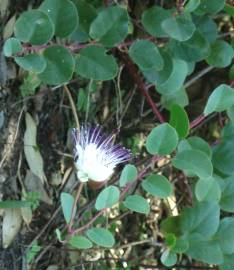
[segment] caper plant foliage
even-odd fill
[[[56,85],[68,84],[72,78],[81,78],[94,81],[105,81],[115,79],[118,73],[120,58],[126,65],[136,84],[144,93],[147,101],[156,115],[155,126],[148,135],[145,142],[145,148],[154,163],[168,156],[175,172],[182,172],[189,179],[193,179],[195,183],[192,196],[192,206],[182,208],[176,216],[167,216],[159,225],[164,238],[164,245],[161,256],[161,262],[168,267],[178,264],[182,254],[206,264],[218,265],[221,270],[234,269],[234,203],[234,90],[228,82],[219,85],[214,89],[210,89],[211,93],[204,108],[203,113],[197,121],[190,122],[184,107],[189,104],[186,89],[188,77],[197,74],[194,70],[201,61],[208,70],[230,67],[234,54],[230,41],[230,37],[219,32],[217,14],[224,16],[234,16],[234,7],[224,0],[211,0],[163,1],[162,7],[159,2],[143,8],[137,23],[132,18],[125,1],[109,1],[108,6],[100,2],[77,0],[44,0],[38,8],[25,11],[16,20],[14,28],[14,36],[5,41],[4,50],[5,57],[12,57],[21,68],[34,75],[41,84]],[[123,169],[118,182],[102,188],[97,196],[93,211],[94,215],[90,220],[96,221],[110,208],[119,203],[126,209],[146,215],[150,212],[150,200],[154,197],[165,200],[174,193],[173,183],[163,175],[148,171],[142,172],[129,162]],[[70,226],[66,233],[56,230],[58,239],[78,249],[90,249],[95,244],[101,247],[110,248],[118,244],[113,229],[106,228],[105,223],[85,222],[78,224],[70,224],[74,214],[79,214],[79,208],[74,207],[74,196],[64,192],[61,196],[61,203],[66,223]],[[202,138],[189,135],[191,128],[208,117],[221,112],[227,116],[227,121],[221,132],[219,143],[212,147]],[[154,84],[164,110],[169,117],[164,119],[149,95],[146,88],[141,87]],[[142,191],[132,194],[130,190],[138,182]],[[144,34],[139,37],[134,33],[139,24]],[[84,174],[85,181],[89,181],[88,174]],[[78,168],[83,167],[82,163]]]

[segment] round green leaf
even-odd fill
[[[172,185],[168,180],[167,178],[162,175],[151,174],[151,175],[146,178],[142,183],[142,185],[143,189],[150,193],[152,195],[156,196],[160,198],[165,198],[169,197],[172,193],[173,189]]]
[[[234,174],[234,168],[233,164],[234,156],[234,144],[233,140],[228,140],[221,143],[217,146],[214,149],[212,159],[214,166],[217,169],[221,172],[227,175],[231,175]]]
[[[169,154],[176,148],[178,141],[178,136],[176,130],[171,126],[167,123],[164,123],[154,128],[150,133],[147,138],[146,142],[146,146],[147,150],[150,154],[154,155],[158,154],[159,155],[165,155]]]
[[[129,50],[129,54],[133,61],[138,65],[140,69],[144,70],[145,69],[149,69],[153,68],[156,70],[162,70],[162,69],[164,65],[163,59],[158,49],[153,42],[152,42],[148,40],[138,40],[132,44]]]
[[[203,16],[195,16],[194,14],[193,19],[198,31],[206,38],[209,43],[213,43],[217,39],[218,35],[218,29],[216,24],[214,20],[210,17],[205,15]]]
[[[203,235],[203,237],[210,237],[214,235],[218,229],[220,216],[220,208],[217,202],[213,202],[209,201],[211,202],[196,202],[194,206],[192,207],[184,208],[182,212],[180,222],[181,230],[182,230],[184,234],[185,232],[190,233],[197,233],[201,235]]]
[[[126,10],[117,6],[113,6],[104,9],[99,13],[97,17],[92,23],[90,27],[90,36],[94,39],[100,40],[100,42],[106,46],[110,47],[114,46],[119,43],[125,39],[128,33],[128,15]]]
[[[157,85],[157,91],[162,94],[171,94],[176,92],[182,87],[186,77],[188,73],[188,66],[185,61],[178,59],[173,59],[173,65],[172,70],[168,78],[162,83]]]
[[[131,195],[126,198],[126,199],[123,203],[125,207],[135,212],[141,213],[144,214],[148,214],[150,210],[150,207],[146,199],[145,200],[142,196],[136,195]]]
[[[67,36],[75,30],[78,25],[78,21],[79,21],[78,15],[76,7],[72,1],[68,0],[44,0],[40,6],[40,10],[44,11],[49,17],[53,23],[55,28],[55,35],[62,38]]]
[[[44,50],[43,55],[44,59],[45,59],[47,64],[46,67],[42,73],[38,74],[39,79],[45,83],[53,85],[60,84],[64,83],[70,80],[72,76],[74,70],[75,62],[72,55],[67,49],[62,46],[58,45],[54,45]]]
[[[227,85],[223,84],[221,84],[213,91],[209,98],[205,108],[204,110],[204,114],[207,115],[213,112],[221,112],[230,108],[234,103],[234,89]]]
[[[210,158],[212,153],[211,150],[211,148],[208,143],[201,138],[200,137],[192,136],[185,140],[181,140],[179,144],[178,145],[178,152],[181,152],[185,150],[199,150],[205,154]]]
[[[89,46],[86,48],[82,49],[77,57],[76,70],[77,73],[82,76],[89,79],[100,80],[109,80],[115,77],[117,73],[118,69],[118,67],[114,57],[110,55],[107,55],[105,50],[103,47],[97,46]]]
[[[169,122],[171,126],[175,128],[180,138],[183,138],[187,136],[189,132],[189,120],[186,111],[180,106],[176,104],[173,104],[170,110],[170,120]]]
[[[174,56],[188,62],[199,61],[203,60],[204,59],[209,56],[210,52],[210,46],[207,40],[199,31],[195,31],[192,37],[186,41],[182,42],[176,41],[177,40],[172,40],[169,45],[170,48]]]
[[[199,14],[204,14],[208,13],[209,14],[213,14],[217,13],[223,9],[224,8],[225,0],[212,0],[212,5],[209,3],[211,3],[210,0],[201,0],[201,2],[197,9],[196,8],[196,13]]]
[[[77,236],[72,236],[69,241],[69,243],[72,247],[80,249],[88,249],[92,247],[93,245],[91,241],[85,237],[84,236],[80,236],[76,235]]]
[[[190,0],[186,2],[185,7],[184,7],[186,12],[193,12],[200,4],[201,0]]]
[[[89,34],[89,32],[90,26],[92,22],[96,17],[96,11],[94,7],[89,3],[88,4],[86,0],[73,0],[73,1],[76,6],[78,12],[79,20],[79,24],[76,30],[72,33],[71,37],[71,41],[72,40],[80,42],[86,42],[90,39]]]
[[[9,38],[9,40],[8,38],[4,44],[3,48],[3,52],[6,57],[9,57],[13,55],[22,51],[22,46],[19,40],[15,38]]]
[[[192,37],[193,34],[196,29],[195,25],[194,25],[191,17],[189,13],[184,13],[179,15],[178,15],[167,19],[162,22],[162,28],[170,37],[179,41],[185,41]]]
[[[122,171],[121,174],[119,182],[120,186],[121,187],[125,186],[127,183],[131,183],[135,181],[137,177],[138,171],[137,173],[137,169],[134,165],[128,164],[127,164]]]
[[[170,267],[176,264],[177,260],[177,256],[176,253],[173,252],[169,250],[165,250],[167,251],[164,251],[161,257],[161,260],[162,264],[168,267]]]
[[[118,188],[114,186],[109,186],[100,192],[96,200],[95,207],[98,211],[99,210],[112,207],[112,206],[118,202],[120,194],[120,192]]]
[[[191,257],[195,260],[201,261],[208,264],[221,264],[223,261],[223,254],[219,244],[217,240],[216,239],[212,239],[206,238],[202,235],[197,233],[193,233],[193,234],[188,235],[189,248],[186,252],[187,255]]]
[[[219,201],[221,197],[221,191],[220,187],[218,183],[214,178],[210,177],[211,178],[199,179],[200,180],[196,183],[195,190],[195,194],[198,201]]]
[[[211,44],[211,51],[209,56],[208,56],[206,60],[208,64],[215,67],[222,68],[227,66],[230,65],[234,56],[234,51],[230,44],[222,40],[218,40]]]
[[[92,228],[87,231],[86,234],[90,240],[94,242],[96,244],[100,246],[110,248],[115,244],[115,240],[113,236],[109,230],[102,228]]]
[[[213,167],[211,162],[207,155],[202,152],[198,150],[184,150],[186,151],[179,152],[173,160],[172,162],[174,167],[175,167],[182,170],[187,170],[201,178],[206,178],[211,176],[213,172]]]
[[[189,104],[188,97],[187,93],[184,87],[183,87],[177,91],[170,94],[162,94],[161,98],[161,102],[163,106],[169,110],[171,109],[171,108],[174,104],[178,104],[179,106],[184,107],[188,105]]]
[[[158,71],[154,68],[142,70],[142,72],[147,80],[151,83],[158,84],[162,84],[168,79],[172,72],[173,66],[173,62],[170,54],[164,50],[163,49],[159,49],[159,51],[163,59],[164,64],[164,68],[160,71]]]
[[[228,212],[234,213],[234,176],[230,176],[230,177],[224,179],[224,186],[223,186],[221,198],[220,203],[221,209]]]
[[[156,37],[168,37],[168,35],[162,28],[161,23],[165,20],[169,18],[172,14],[173,12],[173,8],[172,10],[164,9],[158,6],[154,5],[154,6],[150,8],[143,12],[142,17],[142,23],[147,32]]]
[[[226,217],[228,218],[223,218],[220,223],[219,229],[216,235],[219,239],[219,242],[222,250],[224,254],[230,254],[234,253],[234,218],[232,217]]]
[[[60,196],[60,199],[63,213],[66,223],[68,224],[70,221],[72,213],[72,208],[74,203],[74,199],[73,196],[68,193],[62,192]]]
[[[52,23],[48,16],[43,12],[39,10],[29,10],[31,11],[27,11],[23,12],[17,20],[15,24],[14,31],[16,38],[17,38],[23,42],[28,42],[32,44],[33,45],[41,45],[46,43],[51,39],[54,34],[54,28]]]
[[[25,70],[34,72],[38,73],[42,72],[45,68],[46,66],[46,62],[44,58],[41,55],[34,53],[21,57],[16,57],[14,58],[16,63]]]

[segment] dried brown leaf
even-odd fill
[[[4,212],[3,222],[2,227],[2,231],[3,247],[6,248],[11,244],[17,234],[20,229],[22,220],[21,211],[20,209],[5,209]]]
[[[24,136],[24,151],[26,158],[28,164],[30,169],[33,173],[34,174],[40,178],[42,182],[43,183],[45,179],[45,176],[43,168],[43,160],[39,150],[37,146],[36,139],[37,129],[36,124],[34,120],[29,113],[26,113],[26,130]]]

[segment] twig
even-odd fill
[[[80,130],[80,126],[78,116],[76,111],[76,107],[74,103],[73,99],[69,90],[67,86],[65,85],[64,84],[64,89],[68,97],[71,107],[73,114],[76,124],[78,131]]]
[[[199,116],[190,123],[190,129],[191,129],[202,123],[206,118],[206,116],[202,114],[202,115]]]
[[[76,210],[75,211],[79,198],[83,188],[84,184],[83,182],[80,182],[80,184],[78,188],[75,200],[72,207],[71,217],[68,227],[68,231],[71,232],[74,221],[75,214]]]
[[[77,229],[72,232],[72,235],[76,234],[89,228],[96,220],[99,217],[106,212],[107,209],[105,209],[107,208],[103,209],[96,214],[90,221],[83,226]]]
[[[147,101],[155,115],[158,119],[160,123],[164,123],[165,121],[158,108],[157,107],[157,106],[149,95],[147,87],[140,76],[136,67],[127,55],[124,55],[123,58],[130,73],[135,83],[141,92],[145,97]]]
[[[199,79],[207,73],[213,69],[215,68],[211,66],[208,66],[208,67],[202,70],[187,82],[185,83],[184,87],[186,88],[192,85],[193,84]]]

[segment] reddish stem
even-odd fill
[[[165,121],[163,117],[157,107],[157,106],[149,95],[147,87],[143,81],[136,67],[132,62],[127,55],[123,57],[123,58],[130,73],[135,83],[138,87],[141,92],[145,97],[147,101],[155,115],[158,119],[160,123],[164,123]]]
[[[190,129],[194,128],[195,127],[201,123],[206,119],[206,116],[202,114],[202,115],[199,116],[194,120],[190,123]]]
[[[76,234],[89,228],[97,219],[99,217],[104,213],[106,213],[104,212],[108,209],[103,209],[97,213],[96,214],[90,221],[83,226],[77,229],[72,232],[72,235]]]

